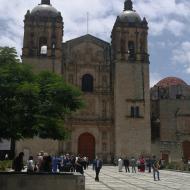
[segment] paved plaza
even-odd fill
[[[144,173],[126,173],[123,168],[123,172],[118,172],[118,167],[110,166],[104,166],[101,171],[100,174],[100,182],[95,182],[94,177],[95,177],[95,173],[90,166],[89,169],[85,171],[86,190],[190,190],[190,173],[173,172],[169,171],[165,171],[161,170],[160,173],[160,181],[154,181],[153,178],[152,173],[150,174],[146,172]]]

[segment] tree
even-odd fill
[[[4,47],[0,47],[0,65],[7,65],[12,64],[19,63],[19,61],[16,50],[15,49],[15,48]]]
[[[66,137],[67,133],[64,127],[65,118],[70,114],[81,108],[83,104],[81,97],[81,92],[76,88],[65,83],[62,77],[50,72],[43,72],[39,74],[34,74],[30,67],[20,63],[16,56],[14,48],[0,48],[0,138],[18,140],[24,138],[31,138],[35,136],[38,136],[42,138],[49,138],[62,140]]]
[[[39,85],[40,90],[39,97],[40,105],[39,109],[38,128],[39,136],[43,138],[64,139],[62,138],[66,135],[64,130],[63,129],[64,119],[65,121],[66,116],[76,111],[83,106],[83,102],[80,97],[81,97],[81,92],[76,88],[72,86],[65,83],[62,77],[53,73],[47,72],[43,72],[38,75],[37,81]]]

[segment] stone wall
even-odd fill
[[[152,152],[153,155],[156,155],[157,158],[162,158],[164,154],[165,155],[168,155],[168,161],[171,162],[180,162],[182,158],[183,154],[182,146],[181,143],[168,141],[161,141],[163,142],[158,141],[153,143],[152,144],[151,146]]]
[[[54,190],[52,189],[59,190],[85,190],[85,177],[81,175],[77,174],[41,174],[36,173],[32,174],[22,173],[12,173],[8,172],[10,173],[0,173],[0,189],[3,190]]]
[[[19,153],[20,152],[24,152],[25,156],[24,157],[25,162],[27,160],[29,156],[33,156],[35,160],[37,158],[37,154],[41,151],[43,151],[51,155],[54,155],[59,153],[59,142],[54,140],[46,139],[46,140],[35,137],[34,139],[26,139],[19,141],[16,142],[16,146],[15,148],[16,152],[15,152],[17,156]]]

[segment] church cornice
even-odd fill
[[[112,126],[113,124],[113,120],[107,120],[109,119],[105,120],[107,119],[103,120],[97,119],[92,120],[86,119],[78,119],[72,118],[74,119],[68,119],[70,120],[66,122],[66,125],[79,125],[88,126],[90,125],[96,127],[98,126],[96,125],[100,126],[98,125],[105,126]]]

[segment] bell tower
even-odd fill
[[[113,67],[114,79],[114,103],[115,111],[114,109],[115,127],[115,152],[116,156],[138,156],[141,154],[145,155],[150,153],[151,145],[150,113],[149,77],[149,57],[147,44],[148,28],[148,24],[145,18],[141,19],[137,12],[133,10],[133,4],[131,0],[126,0],[124,3],[124,10],[117,18],[113,28],[111,37],[112,39],[112,57],[114,68]]]
[[[59,12],[50,4],[50,0],[42,0],[40,4],[33,8],[31,12],[28,10],[25,16],[24,23],[24,36],[22,54],[22,59],[24,63],[32,65],[34,71],[38,72],[42,70],[46,70],[58,73],[58,74],[62,74],[61,67],[62,52],[63,24],[63,19],[60,12]]]

